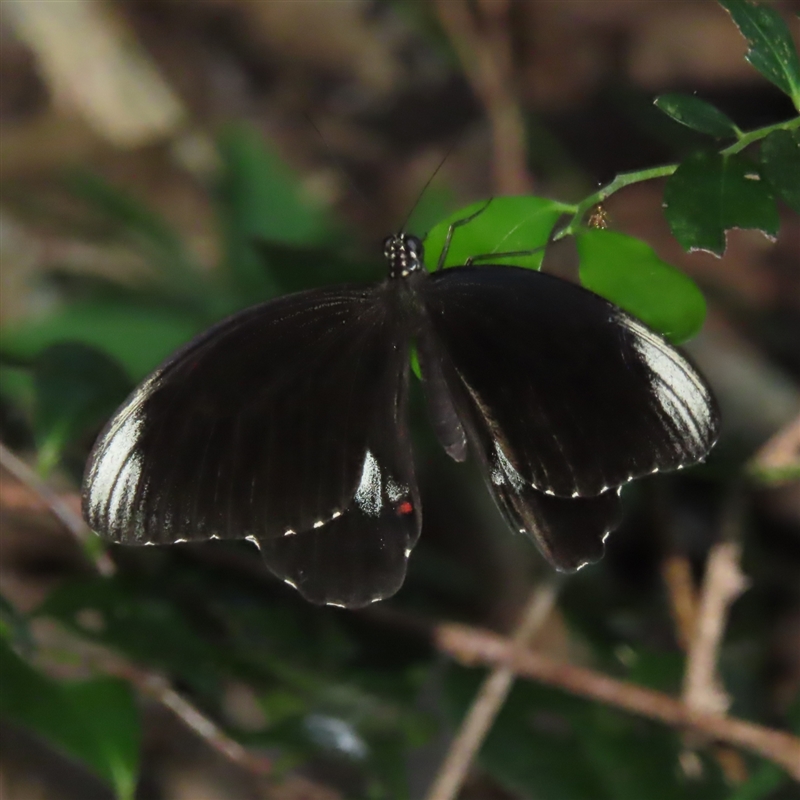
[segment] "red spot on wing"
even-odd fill
[[[407,501],[403,501],[397,508],[398,515],[407,515],[413,512],[413,506],[411,502]]]

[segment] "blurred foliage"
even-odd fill
[[[136,785],[139,761],[140,725],[132,690],[126,681],[104,677],[80,682],[61,682],[50,679],[32,667],[15,653],[4,638],[0,638],[0,713],[12,721],[30,728],[57,747],[82,762],[113,786],[119,800],[132,800]]]
[[[120,569],[114,578],[81,578],[59,584],[31,617],[56,620],[75,636],[165,674],[245,745],[277,749],[283,766],[335,764],[347,798],[408,798],[407,762],[445,723],[457,724],[475,693],[482,672],[440,665],[426,638],[377,613],[352,614],[309,606],[287,588],[263,577],[251,547],[236,542],[114,553]],[[70,197],[102,222],[105,235],[136,250],[148,265],[148,278],[135,288],[104,277],[49,275],[63,298],[56,308],[0,331],[0,392],[4,419],[28,430],[14,439],[33,443],[44,474],[60,465],[77,478],[92,438],[128,391],[173,350],[214,321],[247,305],[329,282],[379,280],[380,260],[357,260],[346,254],[349,239],[328,211],[307,200],[298,180],[256,131],[238,125],[220,135],[221,171],[209,191],[216,201],[222,257],[214,270],[205,271],[177,233],[149,207],[93,174],[73,172],[63,184]],[[709,759],[702,778],[689,782],[676,768],[681,743],[675,732],[536,684],[517,683],[480,755],[481,766],[501,784],[523,797],[557,800],[753,799],[780,796],[786,777],[771,765],[752,762],[751,778],[732,793]],[[139,720],[129,686],[101,676],[76,684],[43,675],[28,619],[0,597],[0,713],[36,732],[111,784],[120,798],[132,798],[138,767]],[[573,633],[597,667],[669,692],[680,685],[682,658],[667,635],[671,623],[658,587],[658,543],[626,540],[634,526],[653,527],[632,490],[629,516],[605,562],[573,578],[561,603]],[[762,137],[758,162],[710,144],[686,158],[665,187],[666,218],[682,247],[722,253],[730,227],[754,227],[773,237],[778,231],[777,197],[798,211],[800,204],[800,135],[797,119]],[[582,282],[678,342],[697,333],[705,315],[705,301],[693,281],[658,258],[648,244],[616,232],[579,226],[576,233]],[[540,269],[543,251],[564,217],[579,208],[538,196],[481,200],[431,226],[425,240],[428,269],[435,269],[454,222],[446,268],[476,257]],[[445,558],[423,538],[404,590],[388,606],[409,616],[453,609],[469,617],[475,577],[449,553]],[[784,24],[772,9],[737,0],[722,2],[749,41],[751,63],[800,106],[800,70]],[[748,144],[735,122],[706,101],[673,93],[657,99],[658,109],[697,133]],[[732,640],[748,641],[774,610],[775,599],[753,590],[746,598],[742,620],[733,619]],[[225,688],[243,682],[253,691],[263,720],[246,731],[225,709]],[[751,715],[765,717],[765,687],[756,674],[762,651],[737,667],[747,673],[737,700]],[[424,222],[443,215],[446,192],[434,193],[416,213]],[[426,699],[436,688],[446,700],[444,712]],[[473,507],[462,497],[465,519]]]

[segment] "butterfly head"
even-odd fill
[[[389,277],[394,278],[406,277],[412,273],[424,270],[423,257],[423,245],[421,239],[409,234],[399,233],[388,236],[384,241],[383,253],[389,265]]]

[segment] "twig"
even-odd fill
[[[140,692],[153,698],[168,709],[215,751],[249,771],[258,775],[268,775],[272,769],[272,762],[269,758],[253,753],[229,736],[214,722],[200,711],[170,685],[163,676],[127,664],[115,670],[117,674],[131,682]]]
[[[198,735],[213,749],[240,766],[257,775],[265,775],[272,767],[269,760],[252,753],[221,730],[215,723],[175,690],[163,676],[122,661],[105,670],[129,681],[143,693],[153,697],[174,714],[190,729]],[[82,545],[86,536],[94,536],[79,516],[43,481],[20,459],[0,442],[0,464],[38,496]],[[106,576],[113,574],[115,567],[107,553],[102,553],[92,561],[99,572]]]
[[[485,110],[491,127],[493,154],[492,160],[494,192],[501,195],[523,194],[531,191],[531,182],[527,167],[526,135],[523,115],[513,91],[512,56],[508,22],[509,4],[506,0],[482,0],[480,7],[485,21],[480,25],[471,13],[466,0],[435,0],[440,21],[457,53],[467,78]]]
[[[100,574],[106,577],[114,574],[116,567],[106,552],[97,547],[98,540],[79,515],[24,462],[0,442],[0,465],[37,495],[52,513],[76,539],[85,555],[89,558]]]
[[[619,174],[612,181],[567,210],[573,214],[571,221],[554,236],[554,242],[573,234],[583,227],[583,217],[595,206],[602,203],[622,188],[642,182],[671,176],[678,168],[679,164],[671,164],[662,166]],[[800,116],[789,120],[760,128],[743,134],[737,142],[721,151],[721,155],[734,155],[754,143],[763,139],[775,130],[794,130],[800,128]]]
[[[697,604],[697,594],[692,577],[691,564],[685,555],[675,553],[666,557],[662,564],[662,577],[666,586],[675,630],[675,636],[682,651],[687,652],[694,633]]]
[[[739,566],[741,547],[742,487],[737,485],[733,489],[725,508],[722,530],[722,540],[711,548],[707,561],[705,575],[699,598],[693,597],[692,621],[684,648],[687,655],[682,694],[682,700],[690,709],[724,715],[730,705],[730,699],[725,691],[718,674],[719,653],[731,605],[747,587],[748,583]],[[746,779],[747,768],[740,754],[728,747],[717,745],[713,752],[728,782],[735,785]],[[686,749],[682,761],[687,772],[702,771],[702,764],[693,752],[704,738],[690,731],[684,738]]]
[[[694,710],[669,695],[605,676],[590,669],[561,662],[539,653],[521,650],[510,640],[490,632],[448,623],[437,628],[436,639],[438,647],[466,665],[505,665],[516,674],[639,715],[676,727],[697,731],[715,740],[734,745],[768,759],[782,767],[796,780],[800,780],[800,739],[790,734],[738,719]]]
[[[691,709],[720,714],[725,713],[730,705],[730,699],[720,684],[717,673],[718,655],[730,606],[749,584],[739,568],[741,545],[735,542],[724,541],[713,546],[708,557],[706,572],[693,633],[688,651],[683,690],[683,700]]]
[[[482,685],[472,704],[427,796],[428,800],[453,800],[458,794],[471,764],[513,685],[515,678],[513,670],[506,666],[499,666],[494,668]],[[535,637],[550,614],[555,603],[558,589],[557,583],[554,579],[537,588],[533,593],[519,625],[513,635],[512,642],[519,647],[524,647]]]

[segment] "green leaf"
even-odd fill
[[[769,796],[780,786],[784,785],[788,780],[786,774],[775,764],[768,762],[763,762],[751,774],[747,780],[733,791],[727,800],[760,800]]]
[[[720,4],[729,12],[748,44],[747,60],[770,81],[791,97],[796,108],[800,111],[800,61],[788,28],[778,12],[768,5],[752,3],[747,0],[720,0]]]
[[[64,342],[49,346],[36,358],[33,369],[35,392],[34,430],[38,448],[38,463],[41,474],[47,474],[58,462],[66,446],[93,427],[98,427],[126,397],[133,387],[132,382],[118,363],[99,349],[77,342]]]
[[[729,117],[714,106],[694,96],[677,93],[671,93],[659,97],[653,102],[659,109],[678,122],[697,131],[721,138],[728,137],[736,137],[740,131]]]
[[[298,179],[255,129],[244,125],[228,128],[218,140],[224,164],[222,177],[217,188],[220,218],[222,224],[227,266],[243,302],[253,302],[275,295],[277,288],[254,249],[253,242],[260,240],[299,246],[318,246],[330,243],[333,231],[324,208],[309,201],[300,189]]]
[[[792,131],[784,130],[773,131],[762,143],[760,153],[760,158],[764,175],[778,194],[791,208],[800,213],[800,128]]]
[[[721,256],[725,249],[725,231],[732,228],[755,228],[772,237],[777,234],[780,222],[778,213],[769,183],[763,180],[755,164],[742,154],[728,156],[716,153],[700,152],[688,157],[667,181],[664,193],[665,213],[673,233],[685,250],[706,250]]]
[[[138,587],[121,577],[107,578],[96,577],[59,584],[36,611],[37,616],[51,616],[78,635],[125,653],[131,659],[177,676],[200,692],[214,690],[218,681],[219,660],[226,654],[219,653],[193,629],[178,608],[166,599],[158,596],[152,587]]]
[[[4,640],[0,639],[0,714],[14,722],[32,730],[68,755],[82,762],[90,769],[113,786],[119,800],[132,800],[138,774],[140,729],[138,713],[130,687],[123,681],[106,677],[78,683],[59,683],[43,675],[20,658]]]
[[[71,707],[76,710],[76,715],[87,728],[96,753],[95,761],[115,788],[119,798],[133,798],[138,773],[140,740],[141,736],[138,712],[133,694],[127,682],[118,679],[103,677],[89,681],[62,684],[62,689]]]
[[[471,221],[454,229],[444,266],[462,265],[471,257],[490,254],[534,250],[545,246],[555,224],[568,207],[560,203],[545,198],[528,196],[494,198],[489,201],[480,201],[454,213],[431,229],[425,239],[426,265],[429,270],[435,270],[447,237],[449,226],[479,212]],[[544,254],[543,250],[531,255],[498,258],[491,263],[504,263],[536,269],[540,268]],[[479,263],[488,263],[483,259]]]
[[[674,343],[679,343],[695,336],[702,326],[706,311],[706,304],[701,291],[689,277],[660,259],[648,245],[640,240],[610,230],[584,230],[577,235],[576,242],[580,259],[580,274],[582,285],[609,300],[640,319],[653,329],[662,333]]]
[[[1,331],[0,342],[3,350],[19,358],[34,358],[47,347],[66,340],[81,342],[103,351],[120,363],[125,371],[135,380],[140,380],[176,349],[209,324],[209,319],[186,309],[141,305],[120,301],[100,302],[89,300],[71,304],[58,309],[44,317],[21,321]]]
[[[18,648],[28,652],[33,646],[33,640],[27,618],[11,603],[0,593],[0,639],[4,639]]]

